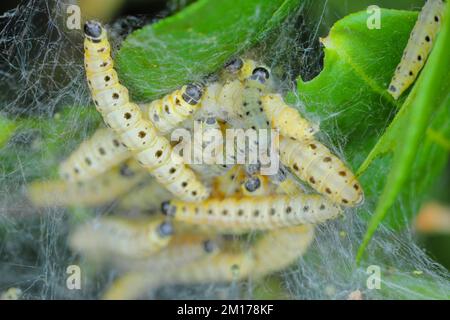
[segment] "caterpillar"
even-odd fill
[[[209,190],[196,176],[190,168],[186,167],[179,155],[174,153],[169,141],[165,137],[158,135],[156,129],[150,121],[143,118],[140,108],[129,100],[128,90],[120,84],[110,55],[110,45],[107,39],[106,31],[99,22],[89,21],[85,25],[85,65],[88,82],[96,108],[102,115],[105,121],[118,135],[121,141],[130,150],[141,165],[149,170],[155,178],[173,194],[187,201],[201,201],[209,196]]]
[[[95,178],[88,181],[73,183],[69,183],[63,180],[37,181],[31,183],[27,189],[27,196],[34,205],[39,207],[58,206],[69,206],[73,205],[80,206],[95,206],[104,204],[113,201],[147,178],[146,174],[135,161],[131,160]]]
[[[355,206],[361,204],[364,198],[363,191],[359,183],[354,175],[344,164],[341,160],[334,155],[321,143],[312,139],[308,140],[297,141],[289,138],[280,137],[280,159],[283,164],[289,168],[292,173],[307,183],[318,192],[323,194],[334,202],[346,206]]]
[[[312,124],[301,116],[295,109],[287,105],[279,94],[268,94],[261,97],[262,107],[273,129],[278,129],[281,135],[299,140],[312,137],[318,130],[318,126]]]
[[[254,259],[254,263],[252,269],[252,277],[261,277],[286,268],[300,258],[307,250],[314,238],[314,227],[310,225],[302,225],[300,226],[289,227],[270,231],[263,235],[251,248]]]
[[[443,14],[445,7],[445,1],[441,0],[427,0],[424,6],[419,14],[418,19],[412,31],[400,62],[395,70],[394,75],[388,87],[388,92],[392,95],[394,99],[398,99],[403,92],[414,82],[425,63],[431,50],[436,37],[439,31]]]
[[[168,245],[160,251],[147,258],[142,259],[117,259],[115,264],[120,270],[139,271],[166,272],[170,270],[176,270],[190,263],[211,255],[217,254],[219,251],[219,243],[218,239],[212,239],[203,235],[189,234],[181,234],[175,229],[176,232]]]
[[[155,290],[161,286],[169,284],[187,284],[219,282],[237,282],[253,276],[259,278],[287,267],[303,255],[313,239],[313,226],[306,225],[277,230],[269,232],[260,239],[248,250],[243,249],[237,250],[226,250],[215,255],[206,257],[181,268],[158,274],[142,272],[131,272],[116,280],[104,295],[104,299],[137,299],[147,292]]]
[[[172,93],[167,95],[161,99],[156,100],[143,106],[145,113],[159,132],[163,134],[167,134],[169,133],[185,120],[193,115],[197,110],[201,104],[204,88],[203,84],[198,83],[194,83],[183,86],[180,90],[177,90]]]
[[[87,140],[82,143],[69,157],[68,159],[62,162],[59,168],[60,177],[70,182],[85,181],[93,178],[107,171],[113,167],[121,163],[131,157],[131,154],[127,148],[123,146],[116,134],[110,128],[100,128]]]
[[[131,192],[122,197],[118,205],[121,210],[144,210],[147,212],[154,212],[159,211],[160,207],[159,202],[169,200],[173,197],[172,194],[165,189],[160,186],[154,179],[148,182],[138,186]]]
[[[168,245],[172,237],[173,231],[173,227],[171,223],[162,219],[153,219],[149,221],[136,220],[136,221],[116,217],[114,218],[101,218],[82,225],[77,228],[70,237],[69,241],[70,245],[75,251],[83,253],[88,256],[99,258],[103,255],[108,258],[114,257],[119,258],[145,258],[159,251]]]
[[[206,257],[174,271],[165,273],[133,272],[128,273],[117,279],[105,293],[102,299],[111,300],[124,300],[137,299],[147,292],[152,291],[165,284],[189,284],[215,282],[226,282],[239,281],[246,278],[250,274],[253,260],[250,252],[239,251],[237,252],[221,252],[216,255]]]
[[[312,195],[300,194],[295,197],[284,195],[273,195],[262,197],[231,197],[223,199],[216,199],[212,198],[200,203],[190,203],[177,200],[162,203],[162,213],[171,217],[176,221],[181,221],[186,223],[208,225],[217,228],[222,228],[230,230],[265,230],[308,223],[319,223],[329,219],[335,218],[341,211],[340,207],[319,195]]]

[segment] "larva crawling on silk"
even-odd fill
[[[209,256],[194,262],[175,271],[163,273],[135,272],[128,273],[117,279],[105,293],[102,299],[111,300],[127,300],[140,298],[147,293],[152,292],[162,286],[170,284],[176,284],[180,285],[185,284],[208,283],[213,282],[236,282],[246,278],[251,272],[253,258],[250,252],[237,251],[239,252],[221,252],[217,255]]]
[[[95,206],[101,205],[115,200],[126,193],[135,186],[149,177],[146,173],[135,161],[131,160],[106,172],[88,181],[72,183],[62,180],[38,181],[33,182],[28,186],[27,193],[28,197],[34,205],[39,207],[58,206],[71,206],[75,205],[80,207]]]
[[[324,145],[317,141],[312,139],[299,141],[283,137],[280,137],[280,159],[283,164],[289,168],[292,173],[302,180],[306,182],[313,188],[334,202],[346,206],[356,206],[362,203],[364,199],[363,191],[357,179],[351,171],[345,166],[343,162],[329,151]]]
[[[171,223],[160,219],[153,219],[149,221],[134,220],[127,220],[123,218],[104,218],[96,219],[80,226],[74,231],[69,240],[71,247],[76,251],[100,260],[102,254],[106,258],[111,259],[112,257],[119,258],[145,258],[159,251],[168,245],[172,237],[173,231],[173,227]]]
[[[60,176],[64,179],[70,182],[85,181],[93,178],[107,171],[131,157],[131,153],[127,148],[123,146],[116,134],[110,128],[100,128],[88,139],[83,142],[74,152],[72,152],[68,159],[62,162],[59,168]]]
[[[162,210],[165,215],[172,217],[176,221],[180,221],[192,224],[199,224],[212,226],[218,229],[221,228],[229,230],[266,230],[308,223],[320,223],[336,217],[340,214],[341,210],[339,206],[329,201],[321,195],[314,195],[300,194],[295,197],[284,195],[274,195],[262,197],[231,197],[223,199],[216,199],[212,198],[200,203],[190,203],[177,200],[176,199],[169,202],[163,202],[162,206]]]
[[[208,256],[179,269],[159,274],[140,272],[131,272],[116,280],[104,295],[104,299],[136,299],[165,285],[228,282],[235,282],[254,277],[259,278],[288,267],[303,255],[313,240],[314,231],[312,226],[304,225],[271,231],[262,236],[250,249],[240,249],[235,251],[225,250],[213,256]]]
[[[193,116],[201,104],[204,88],[203,84],[198,83],[194,83],[182,87],[182,88],[171,93],[160,99],[154,101],[148,104],[143,105],[144,112],[161,134],[167,134],[169,133],[185,120]]]
[[[387,91],[396,99],[414,82],[425,63],[432,49],[434,42],[439,31],[443,14],[445,8],[446,2],[442,0],[427,0],[424,6],[419,14],[418,19],[412,31],[400,62],[396,69]]]
[[[156,129],[150,121],[143,119],[140,107],[129,101],[128,90],[118,82],[117,77],[111,77],[110,74],[115,74],[110,53],[110,47],[105,29],[98,22],[88,21],[85,25],[85,62],[87,78],[95,105],[107,124],[118,134],[119,138],[129,150],[133,152],[134,156],[142,166],[146,168],[155,176],[157,180],[176,196],[187,201],[200,201],[209,197],[209,191],[196,176],[190,168],[186,167],[179,155],[174,153],[169,141],[165,137],[158,135]]]

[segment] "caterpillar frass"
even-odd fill
[[[177,200],[162,203],[162,213],[171,217],[175,220],[191,224],[197,224],[206,225],[229,230],[265,230],[301,224],[320,223],[338,216],[341,211],[340,207],[336,204],[319,195],[312,195],[300,194],[295,197],[284,195],[274,195],[262,197],[231,197],[223,199],[209,199],[200,203],[190,203]]]
[[[140,184],[131,192],[122,197],[119,203],[119,208],[122,210],[139,210],[147,212],[156,212],[160,210],[159,202],[169,200],[173,198],[172,194],[169,192],[153,179],[151,181]]]
[[[418,19],[412,31],[400,62],[396,69],[387,91],[396,99],[414,82],[427,59],[440,28],[442,18],[445,7],[445,1],[441,0],[427,0],[424,6],[419,14]]]
[[[176,270],[183,267],[188,264],[201,259],[207,256],[211,256],[219,252],[219,242],[215,239],[209,238],[203,235],[191,234],[179,234],[178,230],[175,229],[176,232],[168,245],[160,251],[147,258],[141,259],[117,259],[114,264],[121,270],[134,271],[139,271],[166,272],[170,270]]]
[[[262,107],[273,129],[278,129],[281,135],[299,140],[312,137],[318,130],[318,126],[312,124],[301,116],[298,111],[285,103],[280,94],[268,94],[261,97]]]
[[[317,141],[312,139],[299,141],[284,137],[280,137],[280,160],[296,176],[307,183],[318,192],[324,195],[334,202],[346,206],[356,206],[362,203],[364,198],[363,191],[357,179],[351,171],[345,166],[343,162],[329,151],[324,145]]]
[[[142,166],[148,169],[157,180],[176,196],[187,201],[200,201],[208,197],[209,191],[196,176],[192,170],[186,167],[179,155],[174,153],[169,141],[165,137],[158,135],[156,129],[150,121],[142,118],[142,114],[140,108],[129,100],[128,90],[119,83],[116,72],[114,71],[106,31],[98,22],[90,21],[85,24],[85,64],[87,77],[93,99],[97,109],[102,115],[106,123],[118,134],[119,138],[127,147]]]
[[[137,220],[135,221],[117,217],[113,218],[100,218],[80,226],[74,231],[69,240],[71,247],[75,250],[93,258],[99,259],[103,258],[107,259],[116,258],[145,258],[159,251],[168,245],[172,237],[173,231],[173,227],[171,223],[160,219],[155,219],[148,221]]]
[[[116,134],[110,128],[100,128],[87,140],[82,143],[69,157],[68,159],[61,163],[59,170],[60,176],[67,181],[72,182],[89,180],[107,171],[131,157],[131,153],[127,148],[123,146]]]
[[[251,248],[254,259],[252,270],[252,277],[261,277],[284,269],[288,267],[304,255],[314,238],[314,227],[311,225],[302,225],[269,231],[258,240],[256,242]]]
[[[116,167],[111,170],[88,181],[72,183],[62,180],[38,181],[33,182],[28,186],[27,193],[28,197],[34,205],[39,207],[58,206],[70,206],[75,205],[83,207],[101,205],[110,202],[127,193],[132,188],[147,178],[144,170],[134,161],[131,160],[121,165]]]
[[[167,272],[158,274],[147,272],[130,272],[117,279],[105,293],[102,299],[111,300],[125,300],[138,299],[147,293],[155,290],[164,285],[173,284],[194,284],[216,282],[236,282],[246,278],[250,274],[253,260],[250,252],[239,251],[237,252],[221,252],[216,255],[206,257],[181,268]]]
[[[201,104],[202,97],[204,89],[203,85],[199,83],[192,83],[194,84],[189,84],[167,95],[161,99],[156,100],[143,106],[144,112],[159,132],[163,134],[168,134],[186,119],[193,116]]]

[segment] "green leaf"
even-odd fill
[[[133,33],[124,41],[116,59],[121,80],[130,90],[135,99],[148,101],[191,81],[198,80],[203,76],[215,71],[229,58],[263,38],[267,32],[278,26],[281,21],[300,4],[303,0],[273,0],[269,1],[251,0],[199,0],[177,14],[155,23]]]
[[[298,81],[298,93],[312,119],[317,115],[321,118],[321,130],[331,139],[333,144],[341,146],[347,160],[353,169],[359,168],[358,174],[366,195],[366,205],[358,211],[368,218],[374,212],[377,201],[384,206],[384,216],[390,207],[390,214],[384,222],[391,227],[400,228],[408,224],[429,192],[430,187],[442,171],[448,158],[449,120],[448,96],[450,81],[449,77],[444,77],[446,69],[441,67],[442,73],[440,77],[434,79],[433,90],[425,94],[431,99],[425,111],[412,118],[409,111],[419,92],[427,92],[429,88],[422,88],[420,79],[403,106],[408,90],[399,101],[393,100],[387,93],[386,89],[401,56],[417,17],[416,12],[381,9],[381,29],[367,29],[366,22],[369,15],[365,11],[350,15],[339,21],[332,28],[328,36],[323,41],[325,54],[323,71],[315,78],[308,82]],[[408,161],[394,159],[395,168],[391,168],[393,155],[397,145],[407,149]],[[386,180],[390,171],[402,176],[400,183],[392,190],[393,180]],[[444,56],[430,58],[430,63],[448,65]],[[414,143],[407,142],[406,129],[414,129]],[[386,197],[379,199],[382,190],[390,190],[389,202]],[[435,110],[435,115],[430,116],[431,110]],[[412,119],[416,125],[409,124]]]
[[[401,143],[396,145],[392,168],[387,179],[387,182],[378,202],[376,210],[369,223],[368,229],[358,251],[357,260],[361,259],[369,242],[379,225],[384,219],[411,175],[422,141],[426,136],[426,132],[433,111],[437,109],[437,114],[447,116],[443,130],[448,131],[448,120],[450,96],[450,77],[447,69],[441,66],[448,66],[450,62],[448,54],[450,47],[450,20],[445,19],[440,33],[437,39],[433,50],[424,69],[420,75],[415,86],[392,125],[371,153],[363,165],[362,169],[375,157],[384,150],[388,140],[400,139]],[[440,121],[442,117],[437,117],[435,121]],[[429,162],[430,166],[437,164]]]

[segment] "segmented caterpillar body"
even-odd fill
[[[110,48],[105,29],[97,22],[90,21],[85,24],[85,63],[87,78],[95,104],[98,110],[102,114],[105,121],[118,135],[120,139],[134,155],[140,164],[148,169],[156,178],[162,184],[171,192],[182,199],[189,201],[199,201],[208,197],[209,191],[196,176],[191,169],[187,168],[178,154],[174,153],[169,141],[164,137],[158,135],[156,129],[150,121],[143,119],[140,108],[135,104],[130,102],[127,89],[119,83],[116,72],[114,71],[110,52]]]
[[[312,137],[318,130],[318,126],[312,124],[301,116],[295,109],[287,105],[279,94],[268,94],[261,97],[262,107],[273,129],[278,129],[281,135],[299,140]]]
[[[443,14],[445,7],[445,1],[441,0],[427,0],[419,15],[418,19],[412,31],[400,62],[395,71],[394,75],[388,88],[388,92],[396,99],[413,83],[425,63],[428,56],[431,51],[434,42],[440,27]]]
[[[261,277],[284,269],[292,264],[304,254],[313,240],[314,236],[314,227],[310,225],[300,225],[302,226],[297,226],[279,229],[268,232],[251,247],[254,258],[254,263],[252,269],[252,276],[257,277]]]
[[[161,99],[156,100],[143,106],[144,111],[157,129],[163,134],[168,134],[186,119],[193,116],[201,104],[203,92],[203,85],[196,83],[184,86],[180,89],[175,91],[172,93],[167,95]]]
[[[122,299],[121,300],[137,299],[147,292],[152,291],[163,285],[170,284],[190,284],[216,282],[226,282],[239,281],[246,278],[251,271],[253,259],[249,252],[240,252],[222,252],[216,255],[210,257],[206,257],[190,264],[173,272],[168,272],[163,274],[159,274],[142,272],[131,272],[121,277],[113,283],[104,295],[103,299],[110,300]]]
[[[100,128],[88,139],[86,140],[70,155],[68,159],[61,163],[59,168],[60,176],[64,179],[71,182],[84,181],[91,179],[107,171],[131,157],[131,153],[127,148],[123,146],[116,134],[110,128]]]
[[[287,169],[282,165],[280,165],[280,168],[277,174],[271,176],[271,180],[276,186],[275,192],[278,194],[284,194],[292,196],[295,196],[299,194],[304,193],[304,191],[299,183],[295,179]]]
[[[150,221],[135,221],[117,218],[101,218],[80,226],[73,233],[70,238],[70,244],[73,249],[86,255],[97,258],[102,254],[109,258],[145,258],[159,251],[168,245],[173,233],[173,227],[170,222],[166,222],[162,219],[154,219]]]
[[[27,188],[28,197],[34,205],[39,207],[58,206],[69,206],[74,205],[82,207],[85,206],[95,206],[104,204],[112,201],[125,194],[136,185],[148,178],[143,169],[134,161],[131,160],[91,180],[82,182],[72,183],[63,180],[37,181],[31,183]]]
[[[289,168],[293,174],[309,184],[313,188],[326,196],[334,202],[340,204],[347,206],[355,206],[361,204],[364,198],[362,188],[354,175],[344,164],[340,159],[335,156],[321,143],[312,139],[299,141],[281,137],[280,140],[280,161]]]
[[[192,224],[199,224],[208,225],[229,230],[265,230],[308,223],[319,223],[329,219],[335,218],[341,211],[339,206],[326,200],[325,198],[319,195],[312,195],[300,194],[295,197],[284,195],[274,195],[262,197],[231,197],[223,199],[215,199],[211,198],[201,203],[189,203],[177,200],[173,200],[169,202],[163,203],[162,208],[164,214],[172,216],[175,221],[181,221]]]
[[[209,256],[194,262],[182,268],[159,274],[140,272],[131,272],[115,281],[103,297],[107,299],[137,299],[147,292],[152,291],[163,285],[172,284],[187,284],[221,282],[236,282],[251,277],[262,277],[271,273],[285,268],[302,256],[312,241],[314,233],[312,226],[305,225],[277,230],[269,232],[256,242],[249,250],[225,251],[213,256]]]

